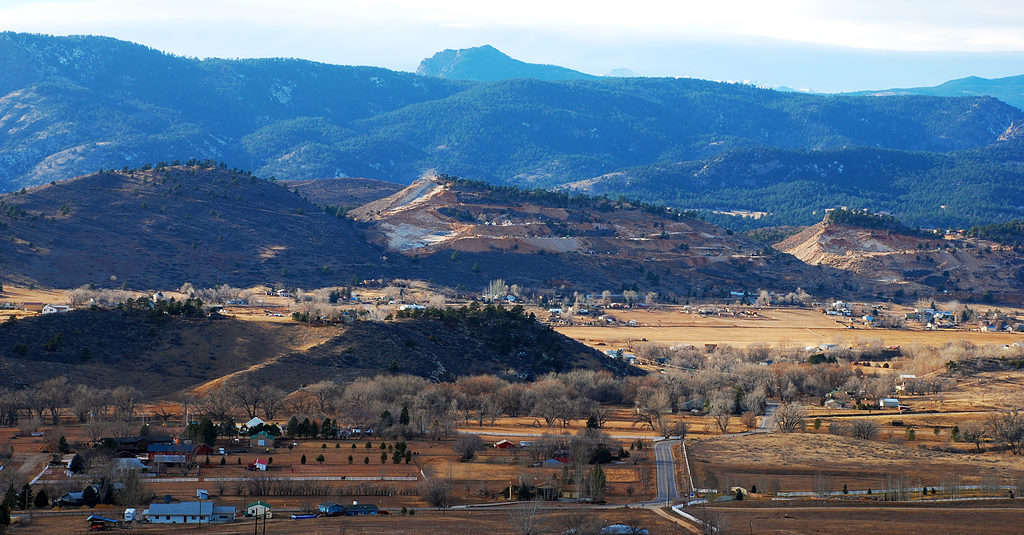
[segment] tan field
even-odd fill
[[[870,340],[881,340],[884,345],[941,345],[951,342],[964,340],[979,344],[1007,344],[1024,340],[1024,335],[1016,333],[987,333],[956,330],[939,331],[869,328],[859,325],[851,329],[816,310],[806,309],[766,309],[758,311],[758,318],[704,317],[673,308],[666,310],[635,310],[609,311],[610,315],[621,321],[636,321],[639,326],[557,326],[554,330],[599,349],[625,347],[645,341],[672,345],[688,344],[700,347],[704,344],[715,344],[742,347],[758,344],[793,347],[831,343],[846,345],[858,345]]]
[[[272,535],[475,535],[483,534],[510,535],[521,533],[512,524],[513,513],[507,509],[466,511],[419,511],[413,517],[397,514],[363,517],[322,518],[306,520],[292,520],[288,518],[274,518],[267,522],[265,534]],[[612,509],[586,513],[598,518],[605,523],[625,523],[642,527],[652,535],[664,535],[682,533],[678,525],[647,510],[637,509]],[[36,515],[29,525],[13,527],[8,533],[15,534],[55,533],[68,534],[89,534],[85,516],[42,516]],[[185,528],[178,526],[141,525],[131,529],[131,533],[158,533],[162,534],[197,533],[216,535],[247,535],[253,533],[255,525],[251,520],[225,525],[204,526],[200,528]],[[538,510],[538,523],[542,533],[560,533],[565,530],[574,512],[555,510]],[[264,533],[264,527],[261,522],[257,532]]]

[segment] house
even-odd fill
[[[113,469],[118,472],[141,471],[147,471],[148,467],[137,458],[131,457],[133,458],[117,458],[113,459]]]
[[[55,504],[58,506],[79,506],[84,505],[85,501],[84,496],[84,492],[81,491],[77,492],[69,492],[57,499]]]
[[[42,307],[41,312],[42,314],[46,314],[63,313],[71,311],[71,307],[66,305],[55,305],[47,304]]]
[[[196,492],[196,497],[200,500],[208,500],[209,498],[209,493],[207,490],[203,489],[197,489]]]
[[[272,518],[271,506],[267,503],[262,501],[257,501],[247,505],[245,516],[250,517],[257,517],[269,519]]]
[[[507,449],[514,448],[515,444],[508,440],[502,440],[496,441],[493,445],[494,448],[503,449]]]
[[[186,444],[161,443],[147,445],[147,456],[149,461],[154,463],[175,464],[181,464],[186,463],[192,458],[193,452],[193,446]]]
[[[234,521],[236,508],[232,506],[217,506],[214,502],[206,501],[194,501],[169,504],[163,504],[153,503],[144,513],[146,519],[152,523],[177,524],[222,523]]]
[[[253,471],[267,471],[268,467],[268,460],[263,458],[256,458],[253,462],[248,468]]]
[[[266,448],[273,447],[274,443],[277,438],[276,436],[264,430],[249,436],[250,447],[261,447]]]
[[[898,409],[900,406],[899,400],[895,398],[883,398],[879,400],[879,408],[884,409]]]
[[[165,295],[160,291],[156,291],[152,296],[152,301],[154,302],[158,302],[166,300],[166,299]]]
[[[261,425],[266,425],[265,421],[258,417],[253,417],[252,419],[245,423],[245,426],[250,429],[253,429]]]
[[[414,310],[412,311],[421,310],[425,310],[426,308],[425,306],[416,304],[404,304],[399,306],[399,310],[401,311]]]
[[[276,295],[279,297],[290,297],[290,293],[285,289],[281,289],[276,291]]]
[[[845,404],[841,401],[836,399],[829,399],[825,401],[824,406],[827,409],[841,409],[845,408]]]

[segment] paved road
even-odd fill
[[[679,444],[679,440],[668,440],[655,443],[655,458],[657,473],[658,496],[657,502],[661,503],[672,502],[678,500],[679,496],[676,483],[674,457],[672,448]]]
[[[775,413],[779,406],[779,403],[769,402],[765,406],[765,412],[760,425],[756,431],[760,433],[769,433],[775,431],[777,423]]]

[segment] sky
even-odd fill
[[[620,67],[647,76],[687,76],[825,91],[932,85],[967,75],[994,77],[1024,74],[1024,3],[1019,0],[893,0],[627,1],[520,0],[516,1],[452,0],[443,2],[395,0],[0,0],[0,29],[38,33],[108,35],[178,54],[197,57],[297,57],[338,64],[375,65],[409,72],[437,50],[490,44],[524,61],[557,64],[600,75]]]

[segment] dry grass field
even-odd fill
[[[889,535],[974,535],[982,533],[996,535],[1019,534],[1024,523],[1024,509],[1019,502],[990,502],[912,506],[861,504],[844,504],[839,506],[827,503],[814,504],[795,507],[786,502],[735,502],[706,509],[694,508],[694,512],[698,517],[714,513],[722,522],[723,532],[763,535],[824,533],[834,535],[860,535],[873,533]]]
[[[513,527],[513,512],[507,509],[465,511],[419,511],[414,516],[390,515],[358,517],[321,518],[309,520],[291,520],[287,518],[276,518],[267,522],[266,531],[267,535],[477,535],[481,534],[510,535],[521,533]],[[648,529],[651,535],[663,535],[684,533],[679,526],[649,511],[638,509],[613,509],[587,512],[605,524],[626,523]],[[16,535],[41,533],[80,534],[88,533],[85,516],[65,517],[48,517],[36,516],[30,525],[12,528],[8,533]],[[194,528],[179,526],[140,525],[132,528],[131,533],[177,534],[246,535],[253,533],[255,523],[240,521],[232,524]],[[537,513],[541,533],[562,533],[570,524],[574,513],[570,511],[544,510]],[[262,522],[257,532],[264,533]]]
[[[946,453],[922,448],[913,442],[868,441],[821,433],[763,434],[739,436],[724,435],[687,441],[696,487],[719,488],[737,485],[769,492],[813,491],[822,486],[827,490],[840,491],[846,484],[850,490],[884,489],[888,476],[904,476],[911,486],[938,486],[947,484],[956,476],[962,485],[978,485],[984,480],[997,480],[1002,484],[1013,484],[1024,472],[1024,458],[1003,453],[965,454]]]
[[[764,309],[757,318],[707,317],[682,312],[678,307],[659,310],[635,310],[609,311],[610,315],[621,321],[636,321],[638,326],[558,326],[556,331],[599,349],[629,347],[643,340],[670,345],[688,344],[700,347],[707,343],[743,347],[757,344],[762,345],[792,347],[833,343],[844,345],[860,345],[872,340],[881,340],[884,345],[941,345],[951,342],[964,340],[979,344],[1007,344],[1024,340],[1024,335],[1011,333],[988,333],[965,331],[927,331],[923,330],[866,328],[862,326],[852,329],[838,323],[831,317],[810,309]]]

